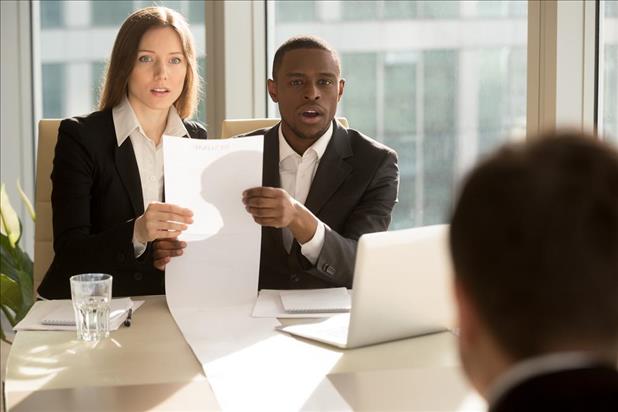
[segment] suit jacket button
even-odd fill
[[[135,272],[133,276],[135,280],[139,281],[142,280],[143,276],[141,272]]]
[[[120,251],[117,255],[117,258],[118,262],[124,262],[125,258],[125,254],[121,252]]]
[[[298,283],[300,280],[300,276],[296,274],[292,274],[290,277],[290,280],[294,283]]]
[[[336,271],[336,270],[334,267],[327,264],[324,264],[322,269],[328,274],[332,276],[335,275]]]

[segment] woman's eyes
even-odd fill
[[[146,63],[153,62],[154,60],[153,56],[147,55],[143,55],[138,57],[138,61]],[[172,57],[169,61],[169,63],[174,64],[180,64],[182,63],[182,59],[178,57]]]

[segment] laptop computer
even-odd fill
[[[355,266],[351,308],[350,313],[333,316],[319,322],[280,326],[279,330],[301,337],[311,339],[341,348],[353,348],[446,330],[453,325],[453,309],[451,287],[451,266],[447,242],[448,225],[435,225],[411,229],[365,234],[359,239]]]

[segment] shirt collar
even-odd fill
[[[493,405],[512,388],[532,377],[548,373],[585,367],[599,363],[599,360],[590,353],[582,352],[559,352],[539,356],[524,360],[514,365],[496,379],[494,384],[490,387],[487,398],[489,404]]]
[[[121,146],[136,128],[145,136],[144,132],[126,95],[119,104],[112,109],[113,120],[118,146]],[[183,122],[174,106],[170,106],[166,126],[164,134],[174,136],[190,136],[185,127]]]
[[[312,146],[311,146],[306,150],[313,150],[317,156],[317,160],[319,161],[323,155],[332,137],[333,131],[333,122],[331,121],[330,125],[326,132],[316,140]],[[279,160],[280,162],[292,155],[300,156],[288,143],[283,134],[281,124],[280,122],[278,130],[279,144]]]

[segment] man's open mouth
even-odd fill
[[[302,112],[302,116],[309,118],[313,118],[317,117],[321,115],[318,111],[314,110],[306,110]]]

